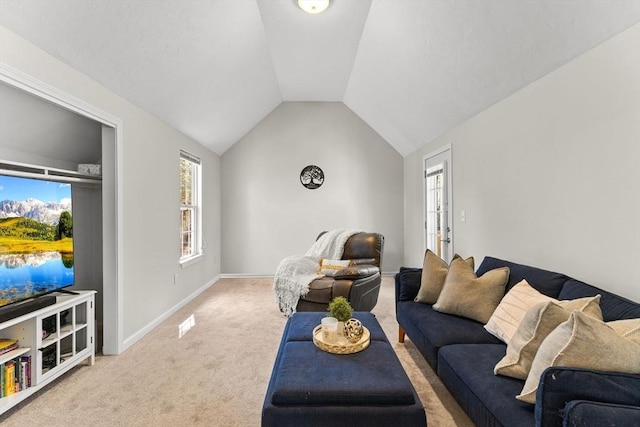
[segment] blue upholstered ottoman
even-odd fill
[[[327,313],[321,312],[300,312],[291,316],[285,327],[263,406],[262,427],[309,426],[384,426],[395,425],[424,427],[426,423],[425,411],[405,372],[374,315],[368,312],[357,312],[353,314],[370,331],[371,341],[368,348],[358,353],[347,355],[338,355],[325,352],[316,347],[312,340],[312,331]]]

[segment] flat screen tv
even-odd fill
[[[56,291],[74,284],[73,221],[72,210],[71,184],[65,182],[30,178],[0,174],[0,311],[6,307]]]

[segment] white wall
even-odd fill
[[[75,284],[73,290],[78,289],[84,290],[89,289],[97,291],[96,300],[96,318],[99,325],[103,324],[103,287],[102,208],[102,192],[100,187],[91,186],[80,184],[72,184],[72,190],[73,202],[72,207],[74,238],[74,256]]]
[[[279,262],[286,256],[304,254],[322,230],[343,228],[380,232],[386,237],[382,269],[389,272],[398,270],[402,256],[402,158],[392,147],[342,103],[284,102],[222,156],[223,195],[222,199],[223,247],[222,273],[273,275]],[[318,165],[325,173],[325,182],[319,189],[309,190],[302,186],[299,179],[300,171],[309,164]]]
[[[422,185],[420,180],[422,157],[446,143],[452,143],[455,234],[454,249],[463,256],[475,256],[478,261],[489,255],[561,272],[640,302],[640,23],[572,61],[466,122],[405,158],[405,265],[420,265],[423,257],[422,236]],[[466,223],[460,223],[460,210],[466,210]]]
[[[220,271],[220,157],[104,87],[0,26],[0,61],[17,70],[67,93],[122,120],[123,124],[122,145],[124,162],[121,166],[124,185],[123,206],[124,262],[124,340],[139,333],[178,303],[212,280]],[[179,265],[179,200],[178,196],[179,150],[184,149],[202,158],[204,186],[204,235],[207,245],[203,260],[182,270]],[[174,285],[173,274],[178,274],[178,285]]]

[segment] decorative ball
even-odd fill
[[[344,327],[344,335],[350,343],[354,343],[358,342],[362,336],[364,332],[363,326],[361,322],[355,318],[351,318],[345,322]]]

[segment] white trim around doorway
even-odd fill
[[[111,233],[111,238],[114,242],[111,250],[103,250],[104,254],[105,267],[113,268],[115,286],[103,286],[103,295],[104,307],[103,311],[104,337],[103,354],[119,354],[124,350],[123,341],[124,332],[123,317],[124,260],[123,217],[123,176],[122,172],[123,158],[123,120],[65,92],[20,71],[0,61],[0,81],[66,109],[115,129],[115,169],[112,173],[115,178],[115,229]],[[106,212],[103,205],[103,216]]]

